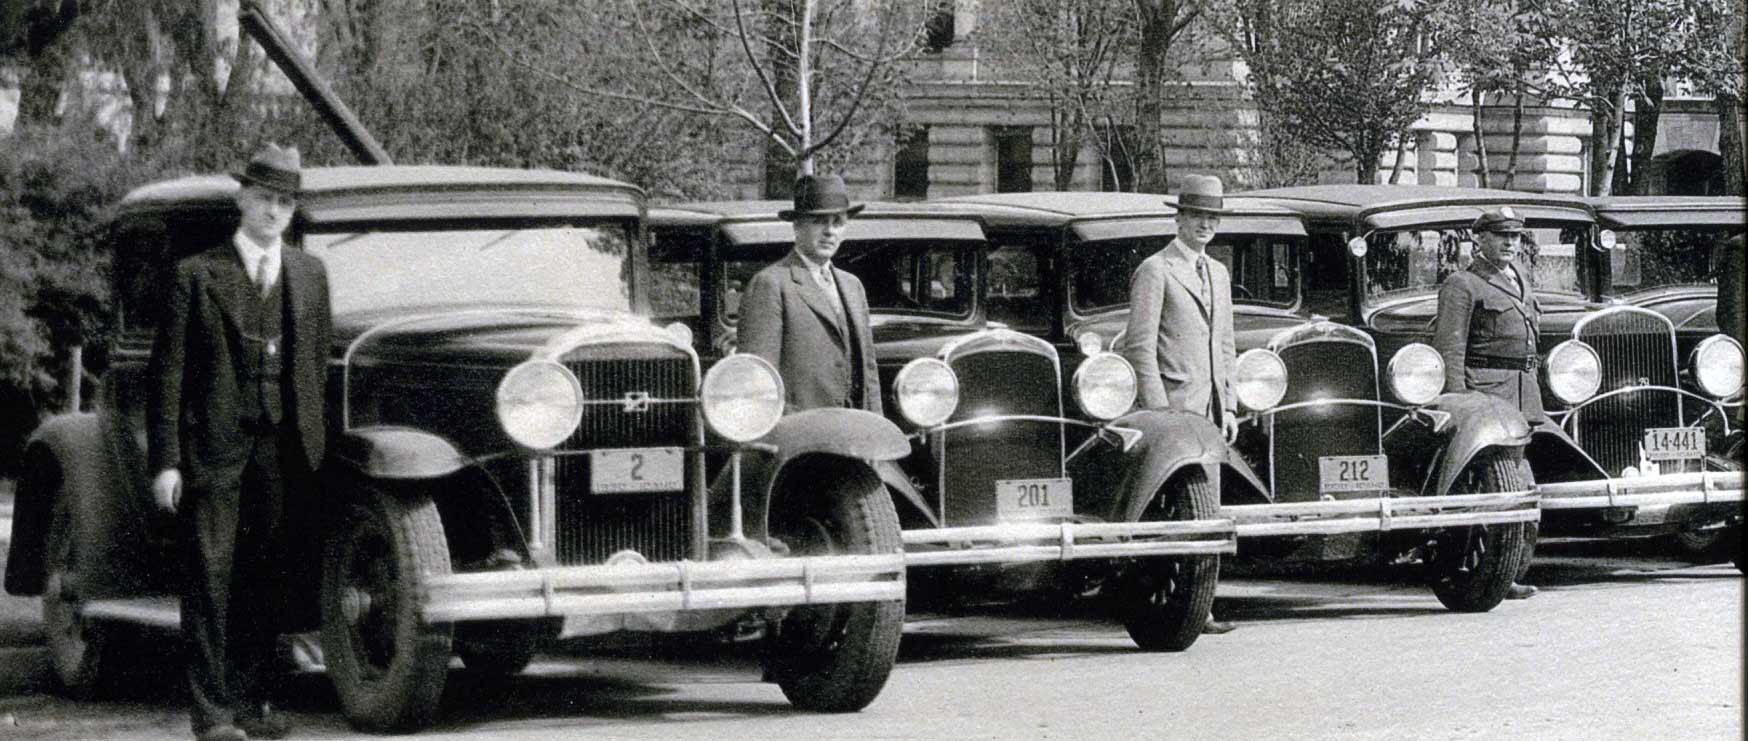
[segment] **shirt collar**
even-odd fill
[[[1179,239],[1174,238],[1167,248],[1167,254],[1174,259],[1187,263],[1192,264],[1206,255],[1205,249],[1201,252],[1194,251],[1186,244]]]
[[[829,268],[831,264],[829,260],[823,263],[816,262],[801,251],[797,249],[792,252],[799,257],[810,272],[819,273],[821,268]]]
[[[233,236],[233,243],[246,269],[252,270],[254,266],[264,254],[270,261],[270,266],[276,263],[281,251],[282,239],[276,239],[270,244],[263,246],[256,243],[239,229]]]

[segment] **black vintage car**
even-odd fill
[[[1335,321],[1348,297],[1311,289],[1345,262],[1345,252],[1315,249],[1297,213],[1253,199],[1228,198],[1218,237],[1208,250],[1232,273],[1237,364],[1233,386],[1245,419],[1235,446],[1228,448],[1212,425],[1202,421],[1194,435],[1142,427],[1181,448],[1177,458],[1207,467],[1218,463],[1222,514],[1236,521],[1241,557],[1265,561],[1424,558],[1435,595],[1452,610],[1483,611],[1501,602],[1519,565],[1525,524],[1536,520],[1535,500],[1518,462],[1529,433],[1520,416],[1474,395],[1439,396],[1439,356],[1425,345],[1381,347],[1371,336]],[[991,240],[990,263],[1036,265],[1037,290],[1007,297],[1006,316],[1026,316],[1021,326],[1073,360],[1120,344],[1128,316],[1130,274],[1142,260],[1168,245],[1176,233],[1173,201],[1162,196],[1112,193],[1027,193],[944,198],[936,205],[983,218]],[[1117,424],[1140,424],[1132,415]]]
[[[1543,312],[1540,334],[1544,403],[1552,423],[1539,425],[1526,451],[1541,497],[1543,533],[1582,536],[1661,535],[1739,518],[1743,484],[1739,462],[1708,454],[1721,449],[1730,407],[1741,403],[1743,355],[1737,339],[1707,332],[1703,294],[1715,291],[1669,286],[1633,294],[1620,289],[1630,283],[1684,281],[1685,259],[1658,265],[1675,252],[1633,247],[1666,238],[1598,230],[1592,204],[1573,196],[1421,186],[1316,186],[1249,193],[1304,215],[1315,250],[1345,249],[1348,257],[1326,285],[1346,284],[1349,298],[1342,319],[1391,349],[1425,341],[1431,333],[1440,281],[1469,262],[1472,240],[1468,227],[1484,208],[1510,207],[1526,220],[1528,242],[1520,269],[1530,276]],[[1671,216],[1653,216],[1641,201],[1624,201],[1610,208],[1604,225],[1651,224]]]
[[[1038,295],[1039,265],[1005,264],[991,253],[977,219],[912,204],[874,204],[851,221],[834,264],[858,276],[866,291],[888,415],[911,435],[908,455],[881,470],[900,512],[913,605],[948,607],[967,600],[1072,596],[1103,585],[1136,643],[1148,650],[1182,650],[1195,641],[1208,614],[1221,554],[1235,550],[1231,523],[1218,518],[1219,459],[1200,466],[1175,457],[1207,443],[1206,431],[1185,415],[1130,412],[1136,380],[1127,362],[1113,353],[1097,353],[1066,369],[1053,344],[1006,325],[1021,318],[1007,314]],[[700,346],[720,353],[733,346],[740,288],[753,273],[793,249],[793,228],[775,216],[784,202],[693,203],[651,211],[653,265],[669,286],[703,285],[702,304],[691,303],[682,289],[668,292],[679,300],[663,314],[696,319]],[[1259,486],[1241,470],[1225,474],[1231,486]],[[1074,398],[1077,413],[1066,413],[1064,395]]]
[[[303,502],[294,526],[310,572],[296,582],[286,632],[320,626],[329,675],[351,723],[372,731],[416,728],[433,718],[453,653],[477,673],[517,673],[547,638],[625,631],[733,631],[767,640],[767,674],[799,708],[856,711],[876,698],[896,657],[905,588],[900,535],[892,504],[869,462],[910,453],[902,432],[876,415],[846,410],[782,419],[781,380],[767,363],[745,355],[720,359],[704,374],[685,327],[662,327],[647,318],[648,272],[641,259],[643,195],[630,185],[579,174],[482,168],[381,166],[307,169],[291,242],[326,263],[337,332],[330,363],[331,452],[321,491]],[[235,180],[205,175],[135,189],[120,203],[109,235],[119,329],[96,409],[47,420],[28,442],[5,583],[10,594],[41,595],[55,672],[73,690],[92,687],[114,666],[103,640],[119,622],[176,627],[174,524],[152,507],[144,467],[143,374],[154,326],[177,259],[228,241],[236,227]],[[707,487],[705,453],[733,461],[744,455],[773,457],[780,483],[759,488]],[[524,558],[519,568],[494,568],[485,555],[506,543]]]

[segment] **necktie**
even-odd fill
[[[258,259],[253,274],[255,286],[262,297],[266,297],[271,290],[272,284],[269,269],[270,256],[264,250]]]
[[[1211,284],[1208,271],[1206,255],[1200,255],[1196,261],[1196,268],[1199,280],[1200,297],[1206,320],[1211,318],[1213,308],[1211,304]]]
[[[845,324],[845,316],[842,304],[842,300],[836,288],[830,265],[826,264],[815,269],[816,280],[824,292],[833,311],[834,317],[841,327]]]

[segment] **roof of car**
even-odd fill
[[[1360,218],[1382,228],[1418,223],[1466,222],[1476,217],[1485,207],[1498,204],[1530,209],[1529,218],[1569,218],[1589,221],[1592,212],[1585,200],[1575,195],[1445,186],[1332,184],[1244,191],[1243,196],[1261,199],[1293,209],[1311,220],[1345,220]],[[1414,212],[1421,215],[1382,219],[1378,215],[1393,212]]]
[[[1698,227],[1743,227],[1748,220],[1748,201],[1739,196],[1604,196],[1587,199],[1596,210],[1599,222],[1610,228],[1643,228],[1693,226]]]
[[[649,210],[648,219],[652,230],[720,228],[730,242],[737,245],[780,244],[793,243],[794,235],[791,224],[778,218],[778,212],[793,207],[787,200],[755,200],[683,203],[654,207]],[[982,241],[984,237],[980,219],[975,215],[938,207],[924,202],[874,202],[865,203],[865,208],[849,221],[846,240],[885,239],[939,239],[963,241]]]
[[[526,216],[561,215],[578,212],[579,201],[597,201],[597,207],[581,209],[593,215],[636,215],[643,194],[639,188],[623,182],[587,174],[549,170],[462,166],[412,165],[305,167],[298,201],[306,218],[314,222],[396,218],[411,219],[454,218],[457,200],[496,202],[505,207],[487,209],[486,216]],[[232,200],[239,184],[227,175],[194,175],[148,184],[130,191],[119,204],[124,211],[224,204]]]
[[[794,207],[790,200],[759,200],[689,202],[650,207],[649,216],[654,225],[692,225],[705,226],[718,221],[776,221],[780,211]],[[930,202],[901,202],[871,201],[864,204],[865,208],[853,218],[942,218],[963,219],[975,217],[955,210],[944,209]]]

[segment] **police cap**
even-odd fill
[[[1510,233],[1518,233],[1523,231],[1524,223],[1511,207],[1505,206],[1499,208],[1486,210],[1473,222],[1472,231],[1477,232]]]

